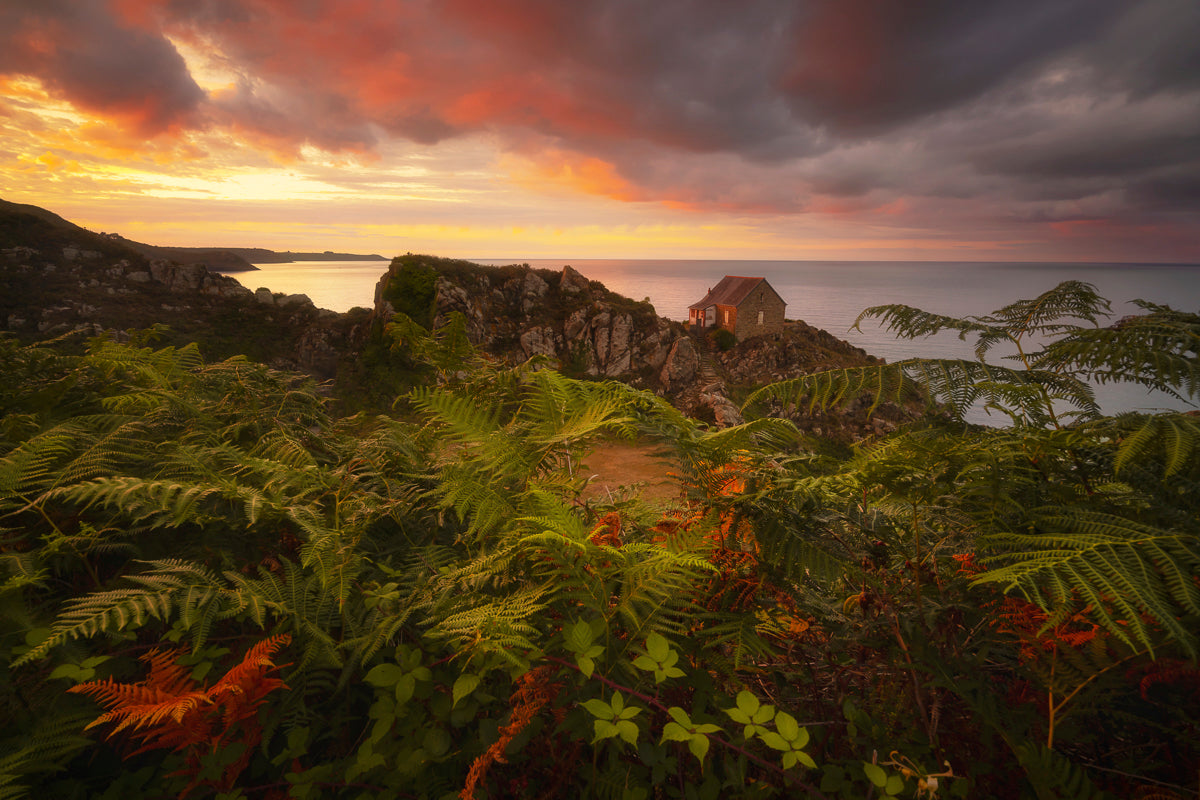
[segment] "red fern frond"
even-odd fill
[[[621,528],[621,520],[619,514],[615,512],[609,512],[602,517],[589,536],[589,541],[598,546],[607,546],[618,548],[622,547]]]
[[[499,727],[499,738],[481,755],[474,760],[468,772],[464,787],[460,793],[461,800],[474,800],[476,789],[484,780],[490,767],[496,762],[505,763],[504,753],[510,743],[532,720],[543,708],[557,697],[562,684],[548,681],[554,670],[550,666],[539,666],[522,675],[518,680],[518,687],[511,696],[512,710],[508,724]]]
[[[1191,692],[1200,693],[1200,669],[1188,662],[1175,659],[1168,659],[1152,663],[1144,667],[1146,673],[1139,682],[1139,689],[1142,699],[1149,699],[1149,694],[1155,685],[1162,684],[1177,684],[1190,685]]]
[[[260,641],[250,649],[240,663],[228,671],[208,692],[211,697],[239,694],[246,695],[257,694],[256,685],[265,681],[273,683],[270,690],[284,686],[281,680],[265,678],[265,673],[278,668],[272,660],[272,655],[290,641],[290,635],[282,634]]]
[[[177,662],[182,650],[172,648],[167,650],[155,649],[141,659],[150,665],[146,685],[155,687],[167,693],[179,695],[197,690],[198,685],[191,677],[191,671]]]
[[[151,706],[172,702],[178,695],[153,686],[142,684],[122,684],[110,678],[103,680],[93,681],[82,683],[68,689],[69,692],[91,696],[106,707],[112,709]],[[89,727],[99,724],[104,717],[110,717],[111,712],[88,726]]]
[[[190,692],[184,695],[167,698],[155,703],[122,706],[103,715],[91,725],[112,721],[119,721],[111,732],[110,736],[126,729],[133,731],[162,725],[179,724],[190,714],[198,710],[201,706],[211,704],[205,692]]]
[[[270,673],[279,668],[271,657],[291,640],[289,635],[283,634],[262,641],[251,647],[241,662],[231,669],[211,688],[199,690],[185,667],[177,664],[178,652],[155,650],[143,658],[149,665],[149,674],[142,684],[121,684],[111,679],[81,683],[67,691],[91,696],[110,709],[86,727],[116,723],[107,735],[110,739],[123,731],[141,745],[130,752],[129,756],[155,749],[183,750],[188,765],[183,774],[192,776],[188,790],[203,782],[223,791],[230,787],[247,764],[263,734],[255,716],[267,694],[284,686],[283,681]],[[200,779],[202,757],[235,740],[245,745],[242,756],[227,766],[218,780]]]

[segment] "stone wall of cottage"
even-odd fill
[[[764,285],[758,285],[734,311],[732,323],[730,327],[741,340],[754,336],[780,333],[783,329],[785,316],[785,303],[772,289]]]

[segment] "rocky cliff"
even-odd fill
[[[397,311],[403,311],[424,324],[441,325],[453,313],[463,314],[471,342],[486,352],[514,363],[540,354],[555,358],[567,374],[621,379],[644,388],[660,389],[694,375],[697,363],[694,351],[689,358],[677,345],[686,335],[682,326],[659,316],[648,302],[637,302],[616,294],[567,266],[559,272],[529,268],[526,264],[494,268],[458,261],[411,255],[396,259],[377,285],[374,315],[377,325],[390,320]]]
[[[471,342],[489,354],[516,363],[538,354],[554,358],[566,374],[618,379],[663,395],[683,411],[725,427],[743,422],[734,398],[760,385],[818,371],[877,363],[873,357],[824,331],[790,320],[781,333],[749,339],[721,352],[710,337],[690,332],[686,326],[657,315],[652,305],[618,295],[566,265],[558,272],[517,265],[494,268],[458,261],[411,255],[396,259],[377,284],[372,328],[377,331],[400,310],[423,324],[437,328],[454,312],[463,315]],[[848,409],[810,414],[804,409],[779,409],[805,430],[847,441],[891,429],[915,414],[921,405],[915,397],[908,407],[887,404],[870,419],[865,415],[866,402],[852,404]]]
[[[38,208],[5,204],[0,207],[0,329],[26,341],[69,334],[125,336],[125,331],[166,325],[161,344],[182,344],[196,340],[211,359],[241,354],[280,368],[308,372],[322,378],[333,378],[339,363],[361,338],[367,314],[343,315],[317,308],[306,296],[275,294],[265,289],[251,291],[232,278],[213,273],[202,264],[186,264],[149,257],[117,239],[86,231]]]
[[[150,257],[113,237],[91,233],[39,208],[0,202],[0,329],[27,341],[69,334],[122,336],[126,330],[166,325],[161,344],[198,343],[210,359],[240,354],[276,367],[337,379],[343,396],[359,406],[386,405],[418,376],[390,362],[384,328],[399,311],[434,329],[454,313],[463,315],[470,340],[484,352],[516,364],[538,354],[554,358],[567,375],[619,379],[660,394],[687,413],[722,426],[741,423],[737,400],[753,387],[815,371],[873,363],[865,352],[801,322],[789,322],[781,333],[749,339],[722,352],[710,337],[691,333],[683,324],[658,316],[648,301],[635,301],[612,292],[566,265],[559,271],[532,269],[527,264],[493,268],[462,261],[410,255],[394,259],[378,283],[374,310],[357,309],[345,315],[317,308],[305,295],[283,295],[261,288],[252,292],[234,279],[211,272],[205,266]],[[915,408],[885,407],[868,420],[861,402],[846,410],[812,415],[801,409],[777,409],[804,429],[846,441],[881,432],[911,417]]]

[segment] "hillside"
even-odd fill
[[[377,254],[356,254],[327,251],[319,252],[309,252],[275,251],[263,248],[246,248],[230,247],[225,249],[253,264],[280,263],[287,263],[309,261],[388,261],[387,257]]]
[[[742,423],[738,405],[742,396],[759,385],[824,370],[877,364],[878,359],[834,336],[799,321],[789,321],[779,334],[748,338],[723,351],[706,335],[658,315],[650,303],[623,297],[567,266],[558,272],[516,264],[503,267],[485,267],[462,261],[410,255],[396,259],[377,285],[371,329],[373,341],[381,341],[383,325],[400,310],[428,328],[446,324],[454,313],[462,315],[470,342],[488,354],[513,365],[539,355],[554,359],[565,374],[592,379],[614,378],[661,395],[684,412],[722,427]],[[852,402],[848,408],[813,412],[795,407],[776,409],[804,430],[847,442],[891,429],[921,412],[924,403],[914,394],[904,408],[887,402],[868,420],[867,402]]]
[[[663,396],[686,413],[723,427],[740,423],[739,399],[757,385],[829,368],[861,366],[875,361],[865,352],[801,322],[790,322],[779,335],[748,339],[723,352],[711,340],[657,314],[652,305],[621,296],[567,266],[560,273],[521,265],[486,267],[462,261],[410,254],[393,260],[377,286],[374,310],[341,314],[316,308],[308,297],[251,290],[216,271],[228,269],[214,251],[190,251],[191,261],[178,259],[180,248],[159,248],[85,230],[44,209],[7,203],[0,207],[0,327],[27,341],[73,333],[89,336],[159,327],[162,344],[198,343],[209,358],[243,355],[270,365],[335,380],[335,390],[354,407],[389,408],[394,398],[429,378],[385,336],[385,327],[401,311],[429,329],[445,325],[454,314],[462,314],[470,341],[483,352],[513,365],[540,355],[555,360],[566,375],[591,379],[616,379]],[[863,405],[818,414],[780,408],[802,429],[849,442],[911,417],[920,409],[915,398],[911,410],[888,404],[869,422]],[[239,251],[259,258],[272,250],[227,251],[240,261]]]
[[[350,352],[356,322],[361,323],[361,316],[340,314],[316,308],[306,296],[248,290],[235,279],[218,274],[201,263],[184,263],[150,254],[168,251],[139,247],[121,238],[90,232],[40,208],[4,203],[0,207],[0,327],[24,342],[66,335],[95,336],[105,332],[125,338],[125,331],[164,327],[157,335],[158,343],[180,345],[195,341],[209,359],[243,355],[276,367],[307,372],[323,378],[333,378],[343,354]]]

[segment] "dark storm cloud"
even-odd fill
[[[813,0],[794,28],[792,62],[781,76],[781,88],[799,113],[851,131],[859,128],[884,129],[969,101],[1012,79],[1031,75],[1040,67],[1108,28],[1126,3],[1117,0],[973,0],[967,3],[956,0]]]
[[[1128,3],[1119,25],[1110,26],[1105,33],[1083,49],[1083,55],[1106,80],[1105,88],[1129,91],[1137,95],[1175,90],[1184,91],[1200,88],[1200,4],[1192,0],[1154,0],[1150,2]]]
[[[171,44],[159,35],[122,24],[101,1],[95,0],[10,0],[0,5],[0,74],[32,75],[41,79],[49,88],[80,107],[117,118],[137,133],[148,136],[186,122],[203,100],[203,93],[188,72],[185,63]]]
[[[87,108],[124,113],[147,132],[187,121],[228,127],[273,150],[296,154],[305,143],[363,153],[389,138],[429,144],[478,133],[583,189],[629,200],[665,202],[682,207],[788,214],[819,209],[943,208],[960,200],[999,219],[1058,219],[1077,214],[1133,217],[1195,208],[1200,137],[1200,3],[1192,0],[681,0],[416,0],[384,3],[353,0],[124,0],[50,3],[41,0],[0,6],[9,47],[0,51],[0,72],[38,75],[53,90]],[[167,36],[209,54],[237,78],[234,86],[203,97]]]
[[[1130,199],[1136,207],[1154,211],[1193,215],[1200,213],[1200,164],[1195,163],[1186,170],[1177,170],[1158,176],[1141,178],[1129,188],[1128,193]]]

